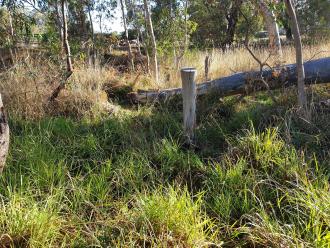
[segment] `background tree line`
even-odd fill
[[[199,48],[206,48],[213,47],[222,48],[244,39],[248,27],[252,37],[258,31],[265,29],[259,8],[252,2],[256,0],[245,1],[237,0],[148,0],[147,5],[150,9],[150,14],[159,53],[179,53],[188,47]],[[61,10],[61,0],[1,0],[0,4],[1,8],[0,21],[1,37],[0,41],[2,46],[13,44],[19,40],[29,40],[34,31],[41,35],[41,41],[58,47],[63,33]],[[116,7],[120,5],[120,1],[112,0],[101,1],[97,0],[66,0],[69,39],[74,52],[79,50],[89,45],[97,45],[102,36],[94,32],[96,25],[100,25],[99,29],[103,34],[102,25],[106,18],[111,21]],[[326,0],[294,0],[301,31],[303,38],[309,41],[317,41],[330,35],[330,2]],[[128,39],[137,39],[145,46],[150,46],[144,1],[136,0],[123,0],[124,17],[128,30]],[[292,39],[292,34],[287,14],[282,1],[266,0],[268,6],[274,13],[280,26],[285,32],[288,39]],[[96,13],[98,21],[92,18],[91,12]],[[41,26],[44,30],[34,30]],[[245,18],[250,19],[248,24]]]

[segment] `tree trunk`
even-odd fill
[[[93,20],[91,14],[91,9],[89,5],[88,7],[88,12],[90,24],[91,31],[92,45],[92,63],[94,68],[96,68],[96,58],[95,41],[95,36],[94,31]],[[87,55],[90,56],[90,54]]]
[[[228,46],[230,47],[234,41],[235,35],[235,33],[239,17],[239,12],[243,1],[241,0],[234,0],[236,1],[232,1],[230,8],[229,13],[226,14],[226,17],[228,24],[227,23],[226,37],[222,45],[222,50],[225,51],[226,51]]]
[[[134,71],[134,60],[132,51],[130,42],[129,41],[129,37],[128,33],[127,22],[125,12],[125,8],[123,2],[123,0],[120,0],[121,8],[122,12],[122,16],[124,28],[125,34],[126,43],[128,52],[128,55],[130,63],[130,67],[131,71]]]
[[[294,36],[294,40],[296,52],[297,73],[298,93],[298,99],[299,107],[304,111],[305,117],[308,117],[307,112],[308,114],[307,107],[307,99],[305,89],[305,71],[303,63],[303,51],[301,39],[300,31],[295,11],[292,3],[291,0],[285,0],[285,2],[289,17],[290,17],[292,30]]]
[[[197,86],[197,95],[202,95],[213,92],[217,92],[224,96],[239,94],[248,94],[255,91],[259,91],[291,86],[297,83],[297,64],[292,64],[290,65],[282,66],[280,75],[276,77],[271,70],[264,70],[262,73],[263,78],[269,83],[269,88],[257,80],[260,78],[260,71],[254,72],[245,72],[239,73],[226,77],[199,84]],[[321,59],[309,61],[304,64],[306,75],[306,83],[310,84],[321,83],[330,83],[330,57]],[[182,88],[171,88],[173,89],[168,89],[148,91],[140,91],[131,94],[132,99],[138,102],[145,102],[158,100],[162,101],[176,95],[180,95],[182,92]]]
[[[73,72],[73,67],[71,59],[71,53],[70,46],[68,38],[68,30],[67,19],[65,11],[66,5],[67,7],[67,2],[66,0],[62,0],[62,10],[63,28],[63,33],[64,37],[63,38],[64,44],[63,44],[65,51],[66,55],[67,69],[68,74],[71,75]]]
[[[269,38],[269,42],[270,54],[274,56],[277,56],[279,61],[281,60],[282,54],[281,42],[279,33],[279,29],[276,20],[276,18],[272,10],[270,10],[264,0],[257,0],[257,4],[262,14],[268,32]]]
[[[49,99],[49,102],[52,103],[58,96],[62,89],[64,89],[67,81],[69,79],[73,72],[73,67],[71,59],[71,55],[70,46],[68,39],[68,30],[66,14],[65,9],[66,9],[67,1],[65,0],[61,0],[62,15],[63,29],[63,44],[66,55],[67,73],[65,80],[62,82],[60,84],[53,92]]]
[[[10,34],[13,46],[15,43],[15,35],[13,26],[12,17],[12,13],[11,15],[10,11],[8,11],[9,13],[9,20],[10,30]]]
[[[143,34],[141,31],[140,27],[138,31],[139,32],[141,39],[141,41],[143,45],[145,53],[147,58],[147,62],[146,69],[147,73],[150,74],[150,58],[148,49],[148,45],[146,41],[146,39],[144,39]]]
[[[147,29],[148,29],[151,41],[152,49],[152,64],[155,80],[158,85],[159,82],[158,61],[157,58],[157,48],[156,41],[154,33],[152,21],[150,12],[147,0],[144,0],[145,17],[146,19]]]
[[[57,0],[55,3],[56,15],[57,19],[56,17],[56,23],[58,27],[58,31],[60,35],[60,39],[62,44],[64,44],[64,36],[62,18],[62,14],[60,13],[59,4]]]
[[[141,30],[141,26],[138,20],[139,20],[139,18],[136,14],[136,5],[135,1],[133,1],[131,2],[132,18],[136,21],[133,21],[134,28],[136,29],[137,33],[137,39],[138,53],[140,57],[142,57],[141,44],[141,42],[144,43],[143,40],[143,36]]]
[[[10,139],[9,128],[7,117],[5,112],[1,96],[1,93],[0,96],[0,174],[2,173],[6,163],[6,159],[8,154],[9,144]]]
[[[141,48],[140,37],[140,31],[138,31],[137,38],[137,43],[138,53],[141,58],[142,56]]]
[[[12,47],[16,47],[17,43],[16,45],[17,42],[14,29],[13,25],[13,21],[12,14],[10,10],[8,10],[9,18],[10,34],[11,44],[11,48],[10,46],[9,50],[10,53],[11,59],[14,65],[16,62],[16,52],[13,52],[13,51]]]
[[[189,48],[189,43],[188,26],[188,8],[189,0],[186,0],[185,2],[185,6],[184,11],[185,11],[184,15],[185,31],[185,37],[184,52],[186,52]]]

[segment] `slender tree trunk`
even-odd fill
[[[67,80],[69,79],[73,72],[73,67],[71,59],[71,55],[70,46],[68,39],[68,30],[66,12],[67,0],[61,0],[62,17],[63,27],[63,44],[66,55],[67,73],[65,80],[62,82],[60,84],[53,92],[50,98],[49,97],[49,102],[52,103],[58,96],[62,89],[64,89],[66,85]]]
[[[10,34],[12,42],[13,45],[15,42],[15,35],[13,25],[12,19],[12,15],[9,10],[9,20],[10,30]]]
[[[184,15],[185,29],[185,42],[184,46],[186,47],[184,47],[185,53],[187,51],[189,47],[189,43],[188,28],[188,6],[189,0],[186,0],[185,2],[185,6],[184,11],[185,11]]]
[[[65,10],[67,5],[67,1],[66,0],[62,0],[62,10],[63,28],[63,33],[64,37],[63,38],[64,44],[63,44],[65,51],[66,55],[67,69],[68,74],[70,74],[70,76],[73,72],[73,67],[71,59],[71,53],[70,46],[68,38],[68,27],[67,22],[66,11]]]
[[[142,55],[141,49],[140,36],[140,31],[138,31],[137,38],[138,53],[141,58]]]
[[[277,56],[279,61],[278,62],[281,60],[282,54],[281,42],[279,33],[279,29],[276,20],[276,18],[272,10],[270,10],[265,0],[257,0],[257,5],[261,12],[268,32],[269,38],[269,42],[270,54],[274,56]]]
[[[125,13],[125,7],[123,3],[123,0],[120,0],[121,8],[122,12],[122,16],[124,28],[125,34],[126,43],[128,52],[128,55],[130,63],[130,68],[133,72],[134,70],[134,60],[131,45],[129,41],[129,38],[127,25],[127,21]]]
[[[305,72],[303,62],[303,51],[301,39],[300,31],[295,11],[291,0],[285,0],[287,11],[291,21],[291,25],[294,38],[295,47],[296,51],[297,75],[298,95],[298,100],[299,106],[305,113],[305,117],[310,117],[308,116],[307,105],[307,98],[305,90]]]
[[[143,45],[143,36],[141,32],[141,26],[138,21],[138,16],[136,14],[136,5],[135,1],[132,1],[131,3],[131,7],[133,19],[137,20],[135,21],[133,22],[135,30],[137,31],[137,39],[138,53],[141,58],[142,56],[141,45],[141,41]]]
[[[235,36],[236,29],[238,22],[240,9],[243,1],[241,0],[235,0],[233,1],[232,1],[230,9],[226,16],[227,21],[228,23],[226,33],[226,37],[222,45],[222,49],[224,52],[228,49],[226,48],[229,47],[233,44]]]
[[[63,22],[62,17],[62,15],[60,10],[58,1],[55,2],[56,15],[57,19],[56,17],[56,23],[58,27],[58,30],[60,35],[60,39],[62,44],[64,43],[63,25],[62,20]]]
[[[91,31],[92,45],[92,63],[95,69],[96,65],[96,58],[95,41],[95,36],[94,31],[93,20],[91,14],[91,9],[89,5],[88,10],[88,12],[90,24]],[[89,54],[88,54],[89,56],[91,55]]]
[[[150,74],[150,56],[149,54],[147,41],[145,40],[142,31],[141,33],[141,29],[139,29],[139,31],[142,43],[144,47],[144,49],[147,59],[147,73]]]
[[[11,58],[11,59],[14,65],[16,62],[16,56],[15,48],[17,44],[16,43],[15,31],[14,31],[12,15],[11,11],[8,8],[9,20],[10,35],[11,43],[11,47],[9,47],[9,51]],[[14,51],[13,51],[12,47],[13,48],[14,46]]]
[[[100,34],[102,35],[103,34],[102,23],[102,14],[100,14],[99,17],[99,22]]]
[[[147,0],[144,0],[144,5],[146,22],[149,33],[151,39],[152,51],[152,64],[155,80],[158,85],[159,82],[158,61],[157,58],[157,46],[155,37],[153,27],[151,16]]]

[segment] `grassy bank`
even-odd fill
[[[308,90],[313,116],[310,122],[300,118],[296,111],[296,93],[294,88],[282,89],[275,91],[276,103],[264,92],[241,99],[237,96],[222,99],[215,94],[198,98],[197,111],[196,147],[189,149],[183,144],[182,123],[182,99],[173,99],[165,104],[151,104],[144,106],[131,105],[125,96],[131,89],[176,86],[179,80],[177,72],[170,61],[162,60],[162,84],[156,86],[152,84],[152,78],[142,72],[122,73],[107,67],[92,69],[76,63],[75,72],[52,108],[45,108],[47,99],[63,76],[60,64],[39,57],[19,62],[12,68],[0,74],[0,90],[9,115],[11,134],[10,152],[5,170],[0,179],[0,247],[330,247],[330,196],[329,192],[330,160],[330,108],[323,102],[330,97],[329,86],[312,86]],[[225,53],[214,52],[211,78],[229,75],[234,71],[254,70],[257,66],[245,50]],[[182,66],[195,66],[201,72],[206,52],[197,51],[188,53],[183,59]],[[329,56],[329,44],[305,49],[305,58]],[[293,62],[292,48],[285,48],[284,59],[287,63]],[[261,58],[267,56],[267,51],[255,51]],[[200,72],[198,80],[202,81],[204,76]]]
[[[267,95],[258,95],[239,102],[233,97],[219,101],[215,95],[199,100],[197,137],[195,150],[187,150],[182,143],[180,100],[163,105],[139,107],[119,107],[113,115],[101,115],[76,119],[60,117],[44,117],[38,120],[28,120],[12,115],[10,124],[12,132],[10,154],[7,167],[0,181],[0,244],[5,247],[89,247],[218,247],[328,247],[330,243],[329,144],[330,138],[328,109],[315,109],[312,123],[308,123],[296,116],[294,108],[294,92],[286,91],[279,99],[279,104],[275,105]],[[314,102],[328,98],[327,88],[318,88],[314,90]]]

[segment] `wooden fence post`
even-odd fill
[[[205,68],[205,81],[208,81],[209,79],[209,74],[211,62],[211,59],[209,55],[207,55],[205,59],[205,63],[204,68],[205,66],[204,70]]]
[[[190,146],[193,142],[194,138],[194,130],[196,122],[196,84],[195,80],[197,75],[197,70],[194,68],[184,68],[181,70],[182,86],[183,106],[184,128],[184,133],[186,137],[188,145],[189,144]]]

